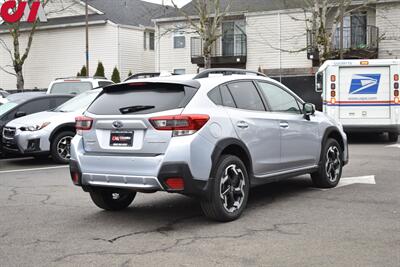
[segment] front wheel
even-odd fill
[[[342,174],[343,162],[342,150],[338,142],[334,139],[328,139],[326,143],[323,148],[321,161],[319,168],[317,172],[311,174],[312,179],[315,186],[321,188],[331,188],[336,187],[340,180]]]
[[[249,192],[249,177],[245,166],[241,160],[237,157],[232,155],[223,155],[212,172],[212,177],[214,178],[209,199],[201,201],[201,206],[204,213],[207,217],[217,221],[226,222],[235,220],[240,217],[247,204]]]
[[[102,209],[109,211],[117,211],[122,210],[128,207],[133,201],[136,195],[136,192],[120,190],[104,189],[91,189],[90,194],[91,198],[95,205]]]
[[[55,136],[53,140],[52,139],[51,150],[51,155],[53,159],[56,163],[64,164],[68,164],[70,159],[70,148],[71,142],[73,138],[75,135],[75,133],[71,131],[64,131],[66,132],[61,132]]]

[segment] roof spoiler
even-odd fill
[[[175,85],[179,85],[196,89],[199,89],[201,85],[198,81],[192,80],[179,81],[175,80],[170,80],[156,79],[158,80],[138,81],[134,81],[134,80],[127,82],[122,83],[113,85],[109,85],[103,88],[103,91],[109,92],[118,90],[122,90],[132,88],[136,86],[137,87],[142,87],[147,86],[153,84],[164,84]]]

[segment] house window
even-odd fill
[[[174,69],[173,73],[178,75],[182,75],[186,73],[186,70],[184,69]]]
[[[183,32],[175,32],[174,35],[174,47],[175,49],[180,48],[185,48],[185,40],[186,40]]]
[[[367,44],[367,12],[352,12],[351,14],[343,18],[343,48],[346,49],[352,48],[355,49],[364,48]],[[340,31],[341,29],[340,22],[336,30],[334,42],[336,48],[340,47],[341,32]]]
[[[144,42],[143,44],[144,46],[145,51],[147,48],[147,32],[144,32],[144,36],[143,34],[144,38],[143,37]]]
[[[150,32],[149,35],[149,48],[150,50],[154,50],[154,36],[155,38],[154,32]]]

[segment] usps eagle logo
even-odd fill
[[[353,75],[349,94],[377,94],[379,87],[381,76],[381,74],[356,74],[354,75]]]

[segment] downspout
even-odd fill
[[[279,10],[278,15],[278,20],[279,38],[279,81],[282,82],[282,52],[281,35],[282,31],[281,30],[281,13]]]
[[[117,32],[118,36],[117,40],[118,58],[118,68],[120,72],[120,76],[122,74],[123,70],[121,68],[122,64],[121,66],[121,50],[120,45],[121,47],[120,36],[120,26],[118,23],[117,28]]]
[[[161,25],[157,24],[157,40],[158,38],[157,47],[157,56],[156,54],[157,60],[157,66],[158,72],[161,72],[160,67],[161,64],[160,63],[161,48],[160,41],[161,41],[160,26]]]

